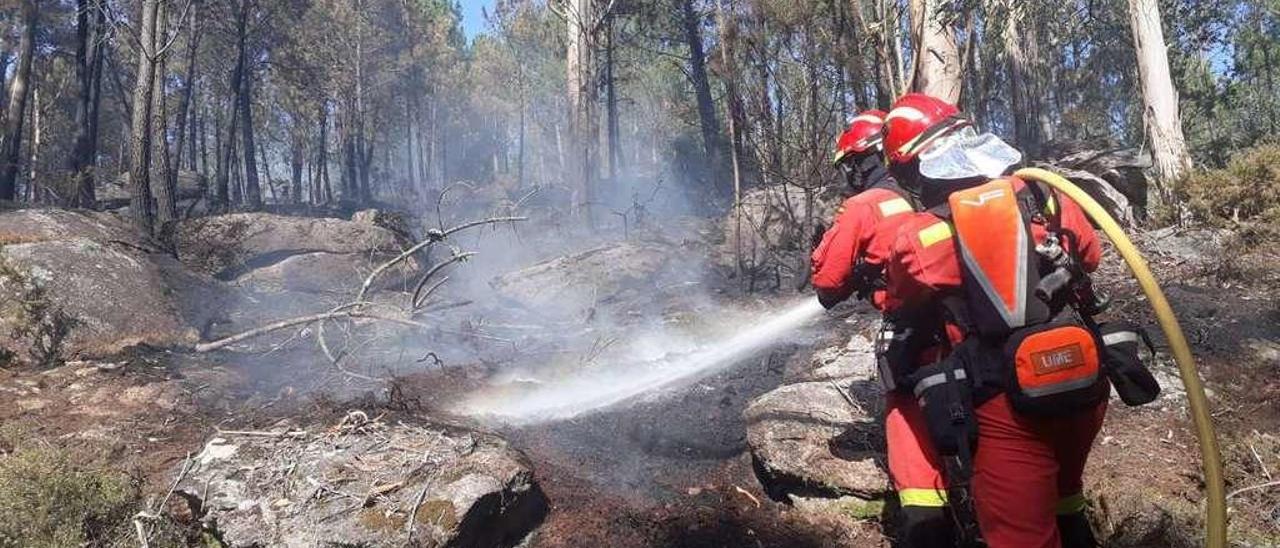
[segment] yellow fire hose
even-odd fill
[[[1184,385],[1200,448],[1207,496],[1207,513],[1205,545],[1210,548],[1224,548],[1226,544],[1226,505],[1221,456],[1205,392],[1186,338],[1165,296],[1140,253],[1117,223],[1100,205],[1081,189],[1061,176],[1039,168],[1027,168],[1016,171],[1015,177],[1043,182],[1058,190],[1079,204],[1090,218],[1099,225],[1128,265],[1143,291],[1147,296],[1170,346]]]

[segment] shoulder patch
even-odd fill
[[[943,241],[950,239],[953,234],[950,225],[944,221],[939,221],[919,231],[918,236],[922,246],[926,248]]]
[[[896,198],[880,202],[879,207],[880,212],[883,217],[889,217],[895,215],[912,211],[911,205],[904,198]]]

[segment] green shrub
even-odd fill
[[[111,471],[81,467],[71,463],[62,451],[43,448],[23,448],[0,458],[0,547],[58,548],[72,546],[90,546],[94,547],[125,546],[133,544],[130,528],[131,517],[140,507],[138,487],[127,476]]]
[[[1197,219],[1214,224],[1259,222],[1265,224],[1280,225],[1280,144],[1263,144],[1240,152],[1232,156],[1226,167],[1221,169],[1199,170],[1184,178],[1176,187],[1178,198]]]

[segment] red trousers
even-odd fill
[[[902,507],[919,507],[942,508],[946,501],[946,484],[941,472],[941,464],[933,448],[922,413],[916,400],[912,395],[893,392],[886,394],[885,434],[886,438],[888,469]]]
[[[1106,407],[1105,402],[1092,411],[1065,418],[1043,419],[1015,414],[1005,396],[999,395],[978,407],[979,439],[974,460],[973,494],[980,528],[989,548],[1058,548],[1062,544],[1057,517],[1082,512],[1085,504],[1082,489],[1083,470],[1094,439],[1100,430]],[[887,394],[885,426],[889,471],[904,510],[941,508],[946,505],[945,481],[917,402],[911,395]],[[904,537],[936,538],[936,534],[902,531]]]
[[[1057,523],[1058,516],[1078,513],[1084,510],[1083,471],[1094,440],[1101,428],[1107,405],[1105,401],[1090,411],[1062,418],[1034,418],[1016,414],[1005,396],[1001,394],[977,408],[979,424],[979,441],[974,461],[973,494],[980,527],[989,548],[1056,548],[1062,545]]]

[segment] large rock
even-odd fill
[[[789,184],[781,187],[763,187],[744,192],[739,210],[741,215],[741,225],[737,212],[731,212],[725,216],[722,224],[723,236],[722,261],[735,257],[740,246],[744,261],[752,265],[761,265],[772,261],[776,253],[806,253],[811,247],[804,237],[806,220],[816,224],[829,223],[843,196],[831,186],[806,196],[806,190]]]
[[[402,251],[402,241],[394,232],[369,223],[327,218],[290,217],[265,213],[236,213],[182,221],[177,227],[175,238],[180,260],[194,269],[225,280],[231,280],[254,269],[273,265],[291,257],[308,254],[323,253],[344,256],[346,265],[367,265],[371,258],[394,256]]]
[[[376,265],[366,257],[352,254],[337,254],[316,252],[288,256],[278,262],[245,272],[231,282],[236,286],[261,292],[347,293],[354,292]]]
[[[1045,166],[1051,171],[1058,173],[1078,186],[1098,202],[1117,222],[1127,227],[1137,226],[1137,215],[1142,212],[1135,210],[1127,196],[1105,179],[1093,173],[1086,171],[1053,166]]]
[[[167,254],[148,252],[149,243],[135,236],[129,223],[110,214],[53,210],[23,210],[0,214],[0,333],[0,353],[4,360],[49,365],[65,358],[111,354],[132,345],[183,346],[197,342],[200,328],[208,323],[218,311],[223,294],[214,281],[187,272]]]
[[[872,381],[877,378],[874,340],[875,332],[861,331],[850,336],[845,344],[836,344],[822,348],[802,358],[798,363],[789,362],[786,378],[787,382],[837,381]],[[878,327],[879,319],[870,322]]]
[[[868,402],[873,401],[875,389],[866,380],[850,385],[848,378],[837,381],[806,382],[783,386],[759,397],[743,412],[747,427],[747,440],[758,477],[771,497],[784,501],[788,496],[805,497],[830,497],[853,496],[863,499],[881,499],[889,490],[888,478],[877,461],[882,455],[882,434]]]
[[[54,209],[22,209],[0,213],[0,245],[42,242],[72,238],[81,238],[104,243],[115,243],[155,251],[155,246],[139,236],[137,231],[126,220],[115,214],[94,211]]]
[[[348,420],[320,435],[290,434],[277,437],[245,436],[212,439],[193,461],[192,468],[178,487],[182,497],[204,512],[231,546],[311,547],[316,546],[425,546],[492,547],[517,545],[540,522],[548,505],[524,457],[496,436],[438,426],[385,425],[354,414],[359,420]]]

